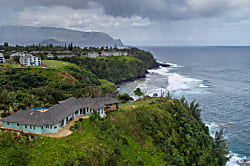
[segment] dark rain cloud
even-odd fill
[[[123,17],[140,16],[144,18],[148,18],[152,20],[158,20],[167,19],[174,20],[191,18],[196,17],[209,17],[213,16],[218,15],[225,12],[233,6],[229,5],[231,0],[0,0],[0,4],[14,7],[18,10],[28,6],[45,6],[49,7],[54,6],[64,6],[69,7],[75,9],[87,9],[95,7],[96,8],[100,7],[104,9],[105,14],[111,15],[116,17],[118,16]]]

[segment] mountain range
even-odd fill
[[[45,45],[49,44],[58,45],[63,45],[71,43],[74,45],[82,47],[88,47],[92,46],[93,47],[110,46],[125,47],[120,39],[115,39],[108,35],[108,34],[101,32],[85,32],[67,29],[63,28],[41,27],[19,26],[0,26],[0,43],[8,42],[11,45],[27,45],[38,44]]]

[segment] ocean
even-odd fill
[[[153,95],[155,93],[166,95],[169,91],[171,96],[179,98],[183,96],[189,101],[195,100],[200,103],[202,119],[206,124],[209,127],[211,136],[214,136],[215,132],[221,128],[224,128],[224,133],[228,147],[229,147],[231,158],[227,165],[228,166],[240,165],[244,159],[245,165],[250,164],[250,47],[222,47],[212,46],[210,47],[145,47],[141,49],[151,51],[155,57],[159,62],[171,64],[170,68],[161,67],[158,69],[149,70],[149,72],[146,76],[146,78],[121,84],[119,89],[120,93],[127,93],[134,97],[133,92],[138,86],[143,91],[149,95]]]

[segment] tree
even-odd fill
[[[215,138],[214,141],[215,139],[216,149],[216,156],[217,156],[219,160],[218,161],[219,163],[217,164],[221,165],[225,165],[226,163],[229,159],[230,158],[224,157],[229,153],[228,148],[226,145],[226,140],[224,139],[223,130],[224,129],[220,129],[219,133],[218,130],[215,134]]]
[[[144,95],[144,93],[140,91],[142,90],[139,88],[137,88],[134,92],[135,95],[139,97]]]
[[[20,63],[20,56],[14,56],[14,60],[16,63]]]
[[[153,97],[157,97],[158,95],[159,94],[155,93],[154,92]]]
[[[4,42],[4,46],[6,47],[10,46],[8,44],[8,42]]]
[[[192,110],[192,115],[193,115],[195,119],[200,120],[200,115],[201,109],[199,109],[199,103],[195,103],[195,100],[191,102],[190,107],[191,112]]]
[[[126,93],[121,95],[120,96],[119,94],[118,99],[124,103],[131,101],[135,100],[134,99]]]

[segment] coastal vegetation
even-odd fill
[[[36,136],[29,136],[13,132],[3,131],[0,132],[0,165],[85,165],[176,165],[180,166],[185,165],[212,165],[210,166],[224,165],[227,160],[225,156],[228,152],[223,139],[221,132],[217,134],[215,140],[209,135],[208,127],[200,120],[199,113],[200,111],[195,103],[188,104],[183,97],[181,100],[165,97],[159,97],[120,105],[120,110],[116,111],[110,111],[105,119],[101,119],[93,114],[89,119],[84,120],[82,119],[72,127],[73,134],[65,138],[58,139]]]
[[[110,95],[119,99],[122,103],[118,111],[110,110],[105,118],[101,120],[96,112],[87,119],[79,119],[70,129],[74,132],[70,136],[59,139],[31,135],[10,131],[0,131],[0,165],[35,165],[58,165],[62,166],[83,165],[169,165],[182,166],[186,165],[197,166],[207,165],[211,166],[224,165],[229,160],[225,156],[228,152],[222,131],[218,132],[214,139],[210,136],[208,127],[201,121],[199,104],[194,102],[188,103],[185,98],[177,99],[171,98],[169,93],[166,97],[160,96],[148,97],[138,88],[133,92],[139,97],[139,101],[130,102],[134,100],[127,94],[118,95],[115,84],[145,76],[147,69],[159,66],[151,53],[135,48],[130,48],[128,56],[114,57],[104,57],[90,58],[79,56],[59,59],[55,58],[49,59],[44,55],[37,55],[44,59],[41,63],[46,66],[23,67],[13,62],[6,64],[0,65],[0,109],[2,118],[18,110],[36,107],[51,106],[70,97],[94,97]],[[94,48],[82,49],[71,45],[66,47],[40,46],[16,47],[17,50],[35,51],[40,50],[62,51],[69,50],[80,56],[81,51],[92,50],[99,51]],[[8,51],[12,51],[16,48],[5,45],[0,48]],[[5,53],[5,57],[9,56]]]
[[[112,95],[116,94],[116,86],[112,83],[106,80],[99,79],[99,78],[90,72],[84,69],[82,69],[75,64],[70,63],[61,61],[44,61],[44,64],[48,64],[48,68],[44,69],[40,67],[32,67],[26,68],[22,67],[18,68],[14,67],[14,68],[9,67],[8,69],[0,70],[0,110],[5,110],[4,116],[8,115],[12,112],[9,112],[10,108],[14,110],[36,107],[47,105],[47,106],[55,104],[59,101],[73,96],[78,97],[91,97],[102,96],[106,94]]]
[[[90,71],[97,76],[102,79],[105,79],[114,83],[117,84],[121,82],[130,80],[138,78],[144,77],[147,72],[148,69],[154,67],[158,67],[159,64],[156,61],[151,53],[140,50],[136,48],[133,48],[129,50],[129,56],[113,57],[103,57],[91,58],[81,57],[65,58],[64,60],[77,64],[77,65]]]
[[[67,57],[59,59],[57,57],[51,58],[47,58],[47,60],[42,60],[42,66],[29,67],[25,67],[18,64],[19,57],[14,57],[14,60],[7,59],[8,63],[0,64],[0,110],[3,117],[8,115],[14,111],[35,107],[55,105],[58,101],[71,97],[95,97],[108,95],[115,96],[117,95],[117,88],[115,84],[125,81],[142,77],[144,77],[148,68],[154,67],[158,65],[152,54],[135,48],[130,48],[128,56],[112,57],[108,57],[86,58],[85,56]],[[4,54],[6,58],[10,58],[9,54],[13,51],[40,51],[37,56],[39,56],[43,59],[46,59],[47,51],[58,52],[63,52],[71,49],[75,53],[83,51],[85,54],[89,51],[93,51],[112,50],[112,48],[105,47],[99,48],[83,48],[74,47],[71,45],[63,47],[59,46],[53,47],[52,45],[46,46],[19,46],[13,47],[6,44],[4,46],[0,46],[1,49],[5,50]]]

